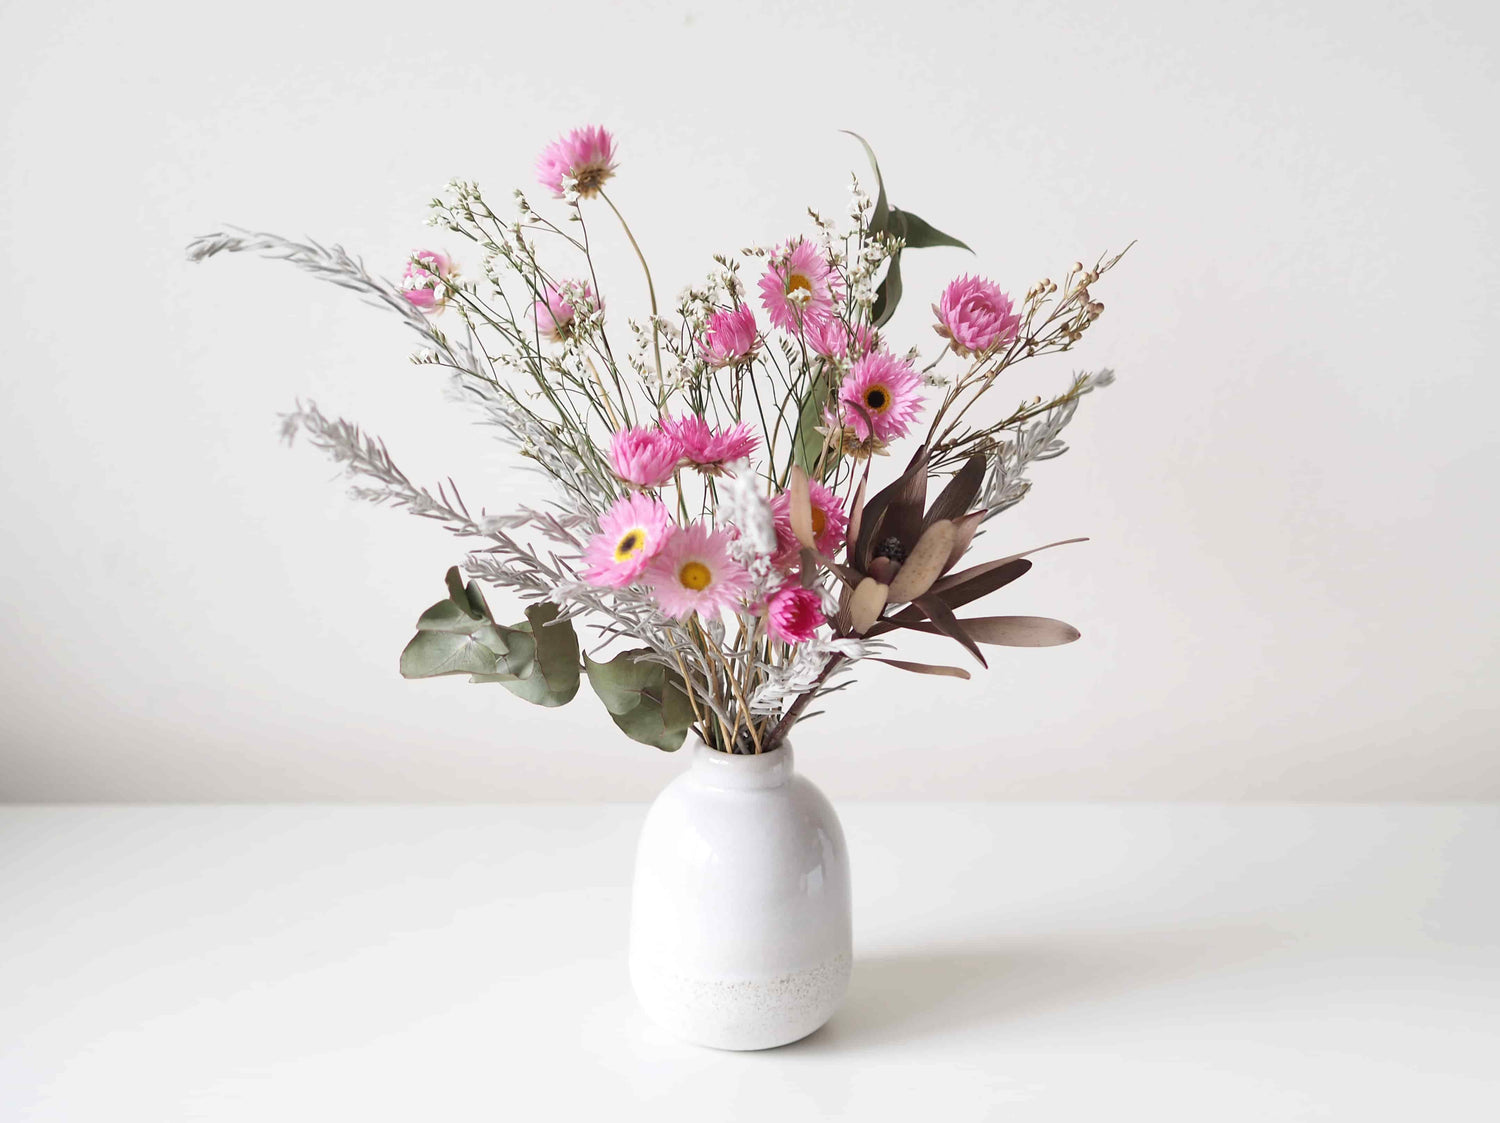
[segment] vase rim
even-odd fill
[[[692,771],[710,786],[725,788],[764,788],[778,786],[786,782],[793,772],[793,753],[791,743],[784,741],[774,749],[758,754],[730,754],[711,748],[696,737],[693,741]]]

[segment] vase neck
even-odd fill
[[[760,789],[776,787],[785,784],[793,774],[793,758],[791,745],[785,742],[774,750],[758,754],[730,754],[714,750],[699,741],[694,744],[691,769],[696,779],[707,786],[725,789]]]

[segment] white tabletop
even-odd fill
[[[0,811],[0,1118],[34,1123],[209,1120],[247,1123],[595,1119],[817,1119],[1234,1121],[1500,1119],[1500,807],[1018,806],[973,804],[843,806],[854,871],[857,964],[848,1000],[829,1025],[802,1043],[761,1054],[721,1054],[669,1041],[635,1009],[624,967],[629,872],[641,806],[13,808]]]

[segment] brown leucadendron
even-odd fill
[[[1073,642],[1081,634],[1070,625],[1050,618],[1021,616],[958,618],[954,610],[1016,580],[1032,567],[1027,557],[1048,545],[950,573],[966,553],[986,513],[972,509],[983,483],[987,462],[982,454],[969,458],[928,508],[926,502],[929,456],[926,446],[918,450],[900,478],[865,502],[863,480],[852,500],[844,565],[821,559],[845,584],[834,626],[838,634],[872,637],[903,629],[948,635],[964,646],[983,665],[987,665],[978,645],[1049,646]],[[902,669],[927,673],[967,675],[957,669],[882,659]],[[799,527],[799,489],[794,479],[793,528]],[[905,608],[886,616],[886,609],[905,604]]]

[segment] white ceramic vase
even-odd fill
[[[791,745],[760,755],[728,755],[699,743],[693,744],[690,768],[664,789],[650,808],[639,840],[634,883],[630,951],[631,980],[643,1008],[659,1024],[683,1040],[720,1049],[757,1050],[788,1044],[813,1032],[829,1019],[846,992],[852,960],[849,867],[843,832],[831,804],[811,782],[794,772]]]

